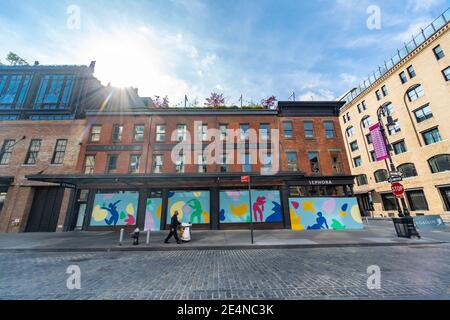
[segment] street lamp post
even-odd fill
[[[395,172],[397,171],[392,159],[391,152],[392,147],[386,136],[386,131],[381,117],[387,115],[387,123],[386,125],[388,128],[394,126],[395,124],[392,119],[392,118],[389,114],[385,112],[385,106],[380,106],[377,111],[377,115],[378,121],[380,125],[380,131],[387,149],[387,152],[389,163],[385,160],[386,166],[388,170],[388,176],[390,172]],[[394,195],[395,200],[398,213],[400,217],[410,216],[404,197],[401,198],[401,202],[403,209],[403,211],[398,200]]]

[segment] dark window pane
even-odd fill
[[[428,210],[428,205],[423,191],[421,190],[416,190],[412,191],[406,191],[406,193],[410,207],[412,211],[423,210]]]

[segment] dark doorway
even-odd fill
[[[55,232],[57,227],[58,220],[62,201],[64,193],[64,188],[58,188],[52,187],[50,188],[36,188],[34,197],[25,232]]]

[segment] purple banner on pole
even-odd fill
[[[380,123],[375,124],[369,128],[374,148],[376,161],[379,161],[387,159],[389,157],[385,142],[382,134],[381,131]]]

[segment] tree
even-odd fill
[[[16,54],[12,52],[9,52],[6,58],[7,61],[12,65],[28,65],[28,63],[22,58]]]
[[[264,107],[269,109],[273,109],[274,106],[276,101],[277,101],[276,97],[272,95],[273,96],[271,96],[267,98],[262,100],[261,103]]]
[[[225,105],[225,99],[222,94],[215,93],[211,93],[211,96],[208,98],[206,98],[205,106],[216,108]]]
[[[161,97],[156,95],[155,94],[153,101],[156,108],[168,108],[169,106],[169,99],[167,95],[163,98],[161,100]]]

